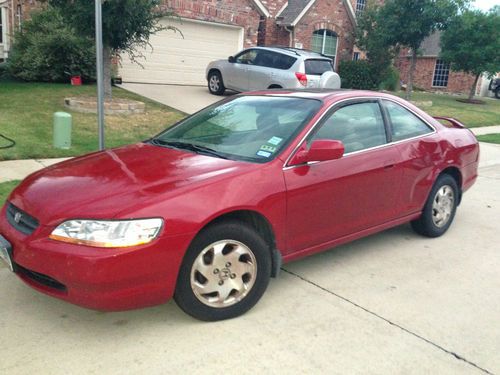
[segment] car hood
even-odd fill
[[[42,225],[54,225],[69,218],[113,218],[132,205],[139,205],[143,202],[150,202],[152,198],[164,199],[181,193],[187,189],[196,188],[203,184],[254,168],[256,164],[228,160],[142,143],[116,149],[112,149],[69,160],[39,171],[26,178],[10,197],[10,201],[19,208],[38,219]]]

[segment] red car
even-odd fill
[[[24,282],[42,292],[78,305],[101,310],[131,309],[163,303],[173,297],[185,312],[201,320],[219,320],[237,316],[251,308],[264,293],[270,278],[277,275],[282,263],[332,248],[337,245],[408,222],[418,233],[431,237],[441,236],[451,224],[463,193],[476,181],[479,149],[475,136],[455,120],[449,118],[446,126],[404,100],[382,93],[359,91],[276,91],[272,90],[235,96],[198,112],[145,142],[75,158],[30,175],[11,194],[0,215],[1,256]]]

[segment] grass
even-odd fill
[[[4,203],[10,193],[20,182],[21,181],[15,180],[11,181],[5,182],[4,183],[0,183],[0,208]]]
[[[498,134],[490,134],[476,136],[479,141],[492,143],[499,144],[500,144],[500,133],[496,133]]]
[[[65,157],[78,155],[98,150],[97,119],[96,114],[85,114],[69,111],[64,105],[64,98],[72,96],[96,96],[96,89],[95,85],[73,86],[66,84],[32,83],[1,81],[0,86],[0,133],[16,141],[14,148],[0,149],[0,160]],[[118,88],[113,88],[114,97],[139,100],[145,102],[146,110],[144,114],[106,116],[106,147],[109,148],[140,141],[153,135],[184,117],[182,113],[158,103]],[[70,150],[55,149],[52,145],[53,113],[57,111],[71,112],[73,119],[72,146]],[[0,139],[0,147],[7,144],[6,140]]]
[[[438,115],[457,118],[469,128],[487,126],[500,125],[500,100],[491,98],[479,98],[487,104],[471,104],[458,102],[456,99],[461,98],[466,98],[466,96],[459,96],[442,94],[438,94],[422,92],[414,92],[412,95],[412,101],[420,102],[423,101],[432,101],[432,107],[422,106],[421,109],[434,116]],[[404,92],[399,92],[395,94],[404,98]]]

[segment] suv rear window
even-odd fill
[[[307,59],[309,60],[305,60],[305,74],[310,75],[321,75],[325,72],[329,71],[333,71],[333,67],[331,63],[331,61],[322,59]]]

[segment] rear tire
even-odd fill
[[[205,321],[215,321],[233,318],[243,314],[255,305],[266,290],[270,278],[272,261],[269,246],[257,232],[243,223],[236,221],[225,221],[210,226],[203,230],[193,241],[185,255],[178,277],[174,298],[179,307],[188,314],[197,319]]]
[[[411,222],[412,228],[421,235],[433,238],[441,236],[447,231],[453,220],[455,215],[459,197],[459,190],[457,183],[453,177],[447,174],[443,174],[438,177],[432,189],[426,202],[420,218]]]
[[[495,93],[495,97],[498,99],[500,99],[500,87],[496,89]]]
[[[211,94],[218,95],[223,95],[225,91],[225,88],[221,74],[219,71],[211,71],[208,76],[208,88]]]

